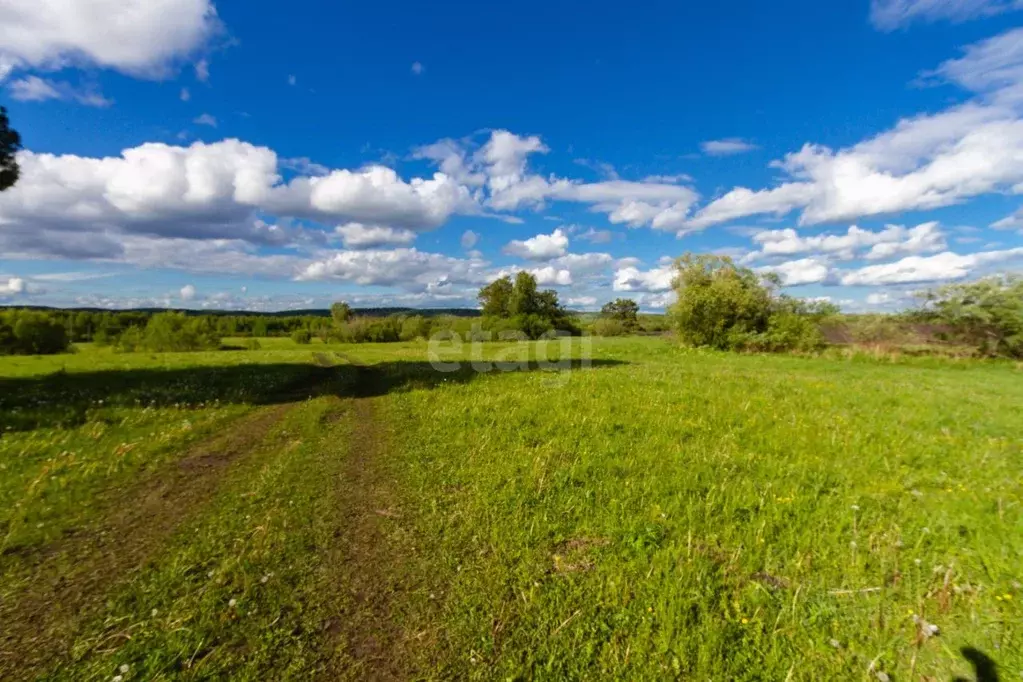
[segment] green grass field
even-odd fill
[[[1011,363],[931,359],[881,360],[730,355],[682,349],[659,337],[573,341],[571,355],[593,357],[558,373],[533,363],[516,371],[474,372],[468,362],[535,360],[536,345],[493,344],[444,350],[443,361],[463,360],[458,372],[432,369],[427,343],[300,347],[285,339],[261,340],[261,349],[182,354],[118,354],[88,346],[66,356],[0,358],[0,679],[107,680],[192,679],[537,679],[890,680],[1021,679],[1023,657],[1023,369]]]

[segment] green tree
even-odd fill
[[[421,338],[425,339],[429,336],[431,325],[429,320],[420,315],[414,315],[403,320],[400,335],[400,339],[404,341]]]
[[[10,125],[6,108],[0,106],[0,192],[8,189],[16,183],[19,177],[20,171],[17,161],[17,153],[22,147],[20,135]]]
[[[824,342],[818,325],[822,313],[801,300],[777,294],[781,280],[775,275],[760,276],[750,269],[736,265],[730,257],[686,254],[675,262],[676,276],[672,284],[678,299],[668,310],[672,324],[681,341],[688,345],[737,350],[774,351],[795,349],[812,350]]]
[[[300,329],[295,331],[291,334],[291,338],[296,344],[305,345],[311,343],[311,333],[306,329]]]
[[[181,312],[163,312],[152,316],[143,330],[132,326],[118,337],[118,349],[129,351],[141,349],[156,352],[176,352],[206,350],[212,350],[220,347],[220,338],[214,318],[208,316],[190,317]]]
[[[332,304],[330,308],[332,318],[335,324],[339,326],[349,321],[353,315],[353,311],[347,302],[339,301]]]
[[[75,315],[73,325],[74,331],[78,338],[84,341],[88,341],[93,338],[94,330],[94,325],[93,316],[90,312],[84,311],[80,311]]]
[[[70,344],[66,328],[59,320],[44,313],[26,311],[18,313],[13,325],[13,335],[14,339],[13,352],[20,354],[55,354],[65,352],[69,349]]]
[[[0,318],[0,355],[9,355],[18,353],[18,346],[16,337],[15,337],[13,328]]]
[[[536,277],[530,273],[523,270],[516,274],[509,302],[508,312],[511,316],[528,315],[539,313],[541,305]]]
[[[498,332],[518,330],[530,338],[538,338],[548,332],[556,330],[577,334],[579,330],[561,305],[557,293],[552,290],[539,291],[536,277],[530,273],[523,271],[518,273],[513,281],[507,277],[496,280],[481,289],[478,296],[483,310],[485,330]]]
[[[633,330],[639,326],[638,318],[639,306],[634,300],[619,298],[614,301],[606,303],[601,310],[601,315],[605,318],[619,321],[628,330]]]
[[[567,313],[561,304],[557,293],[553,290],[545,290],[537,293],[536,298],[535,313],[555,325],[567,318]]]
[[[590,328],[590,332],[594,335],[603,337],[620,336],[626,335],[629,331],[621,320],[610,317],[601,317],[594,321]]]
[[[482,316],[491,317],[505,318],[511,316],[510,307],[513,291],[513,285],[510,277],[503,277],[492,282],[481,289],[478,296],[482,311]]]
[[[766,330],[771,308],[771,292],[751,269],[738,266],[730,258],[722,256],[684,254],[675,264],[677,272],[673,284],[678,300],[669,310],[676,330],[684,344],[695,346],[707,346],[723,349],[735,347],[745,335],[760,333]]]
[[[996,276],[971,282],[946,285],[923,294],[924,313],[951,327],[955,335],[964,341],[976,346],[985,354],[1023,357],[1023,278],[1016,276]]]

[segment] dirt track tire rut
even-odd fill
[[[260,409],[228,425],[225,431],[193,446],[188,453],[125,493],[123,503],[92,526],[40,550],[25,563],[32,576],[25,588],[0,602],[0,679],[31,679],[55,661],[66,655],[78,624],[104,602],[104,597],[145,565],[175,531],[213,497],[230,466],[258,447],[291,406],[278,405]]]

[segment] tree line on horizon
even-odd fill
[[[851,321],[851,316],[839,316],[836,306],[783,295],[778,277],[761,275],[725,257],[687,254],[676,261],[675,301],[664,316],[641,315],[634,299],[620,298],[606,303],[595,318],[566,312],[554,290],[539,290],[535,277],[525,271],[493,281],[479,290],[480,316],[473,318],[451,315],[393,314],[383,317],[363,315],[344,302],[332,304],[329,314],[272,316],[172,312],[0,309],[0,354],[53,354],[71,351],[74,343],[92,343],[124,352],[214,350],[222,347],[224,338],[244,338],[245,347],[256,348],[261,338],[290,336],[299,345],[317,340],[344,343],[411,341],[449,333],[469,341],[541,337],[552,332],[612,336],[669,331],[684,345],[745,352],[815,352],[826,346],[822,330],[830,320]],[[928,324],[940,327],[942,339],[972,348],[981,356],[1023,358],[1023,278],[1000,275],[972,282],[949,284],[921,293],[920,306],[899,315],[860,316],[867,322],[856,328],[868,338],[882,342],[898,332],[900,325]]]
[[[220,348],[224,337],[245,336],[254,338],[289,335],[296,343],[307,344],[316,336],[327,342],[386,342],[423,338],[445,331],[481,340],[497,337],[536,339],[554,332],[578,335],[584,331],[577,318],[563,307],[555,290],[540,290],[535,276],[524,271],[497,279],[478,291],[482,321],[468,323],[454,315],[393,314],[382,317],[357,316],[346,301],[332,304],[329,317],[314,315],[269,316],[172,312],[0,309],[0,354],[52,354],[70,351],[73,343],[90,342],[124,351],[202,350]],[[673,285],[677,300],[667,310],[668,325],[682,344],[690,346],[749,352],[816,351],[825,345],[821,324],[839,314],[838,308],[828,303],[808,301],[783,294],[778,275],[757,273],[725,256],[686,254],[676,260]],[[949,338],[968,345],[984,356],[1023,357],[1023,278],[1009,275],[951,284],[921,292],[919,306],[903,314],[902,319],[943,325]],[[597,335],[614,336],[635,333],[641,326],[636,301],[621,298],[607,303],[586,331]],[[6,108],[0,106],[0,192],[11,188],[20,177],[17,154],[22,147],[21,135],[11,127]]]

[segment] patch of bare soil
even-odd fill
[[[333,572],[332,580],[342,591],[336,612],[326,626],[330,635],[328,645],[334,650],[327,656],[331,660],[326,679],[397,680],[410,678],[404,651],[407,642],[394,617],[396,602],[400,597],[401,588],[393,569],[401,559],[393,555],[387,540],[388,525],[401,523],[401,512],[396,506],[383,462],[387,449],[387,436],[376,414],[375,399],[365,396],[373,393],[372,371],[360,370],[360,397],[353,398],[353,428],[351,432],[347,462],[338,487],[339,519],[335,547],[330,558]]]
[[[597,548],[608,545],[611,541],[606,538],[596,537],[581,537],[567,540],[557,545],[552,556],[553,564],[553,571],[560,574],[590,571],[595,565],[595,561],[591,555]]]
[[[148,560],[187,519],[213,497],[230,465],[255,449],[291,406],[279,405],[259,410],[229,425],[227,430],[193,447],[187,454],[124,493],[121,504],[105,513],[103,520],[26,557],[25,569],[31,576],[25,588],[0,602],[0,680],[32,679],[67,653],[78,624],[103,604],[104,598],[112,589],[143,568]]]

